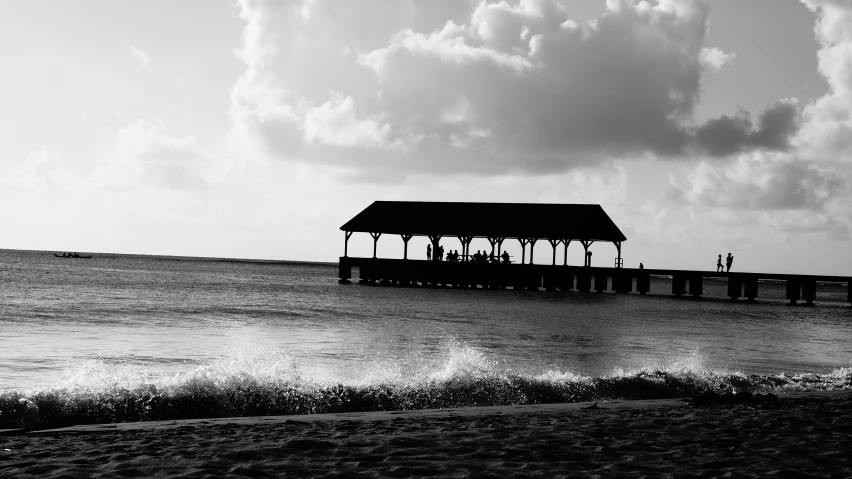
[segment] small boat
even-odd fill
[[[89,259],[93,257],[93,255],[86,255],[88,256],[81,255],[77,253],[73,253],[69,254],[54,254],[55,257],[60,258],[84,259]]]

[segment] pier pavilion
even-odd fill
[[[622,267],[621,246],[626,238],[600,205],[574,204],[475,203],[376,201],[341,227],[345,234],[344,258],[348,256],[348,240],[354,232],[370,233],[374,241],[373,259],[377,257],[378,240],[384,234],[399,235],[404,243],[403,259],[408,260],[407,244],[413,236],[427,236],[432,244],[433,250],[437,248],[441,239],[447,237],[457,238],[462,246],[462,257],[468,258],[470,244],[474,238],[484,238],[488,240],[495,255],[500,256],[505,239],[516,239],[522,247],[521,265],[526,263],[526,246],[530,247],[530,264],[533,264],[533,254],[536,243],[543,239],[549,242],[553,250],[553,265],[556,261],[556,249],[561,243],[566,251],[572,241],[580,242],[587,254],[590,246],[597,241],[612,242],[618,252],[613,266]]]
[[[345,236],[344,253],[339,262],[340,283],[348,283],[352,276],[352,267],[359,267],[359,282],[384,285],[498,289],[538,289],[588,292],[592,290],[628,293],[636,289],[641,295],[650,291],[650,275],[672,278],[672,295],[702,296],[705,278],[727,278],[728,296],[733,300],[745,298],[752,302],[758,295],[759,282],[767,280],[786,281],[786,298],[794,305],[800,300],[813,305],[819,282],[847,283],[847,301],[852,302],[852,278],[844,276],[795,275],[767,273],[699,271],[660,269],[632,269],[623,267],[621,247],[626,238],[599,205],[559,204],[476,203],[376,201],[341,227]],[[457,239],[462,247],[461,262],[408,260],[408,242],[415,236],[427,236],[435,252],[443,238]],[[586,253],[593,242],[611,242],[617,253],[610,267],[567,265],[567,250],[572,241],[581,244]],[[487,238],[495,256],[500,257],[505,239],[517,240],[522,248],[521,258],[509,264],[493,262],[470,262],[469,247],[474,238]],[[369,233],[373,239],[373,254],[371,258],[349,257],[348,242],[353,233]],[[378,258],[379,239],[384,235],[400,236],[403,248],[402,259]],[[542,240],[549,242],[553,253],[551,265],[533,264],[533,253],[536,243]],[[565,251],[563,265],[556,265],[556,250],[561,245]],[[527,245],[530,251],[527,263]]]

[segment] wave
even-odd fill
[[[285,415],[573,402],[697,397],[709,393],[781,393],[852,388],[852,368],[839,368],[827,374],[807,373],[792,375],[747,375],[737,372],[704,370],[699,362],[689,361],[628,371],[618,369],[606,377],[590,377],[557,370],[548,370],[539,374],[521,373],[500,367],[498,362],[466,344],[452,343],[430,365],[402,369],[396,362],[378,361],[365,366],[360,377],[342,380],[330,374],[303,373],[294,358],[278,353],[226,359],[181,373],[153,374],[135,365],[96,360],[80,360],[68,369],[55,387],[23,392],[15,391],[0,394],[0,428],[47,428],[83,424],[273,415]]]

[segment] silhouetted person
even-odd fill
[[[507,252],[504,251],[501,256],[504,264],[508,264],[510,262],[510,258]]]
[[[586,266],[590,267],[591,265],[592,257],[592,253],[591,251],[587,251],[586,256]]]
[[[490,253],[489,257],[489,261],[490,263],[494,263],[495,261],[495,255],[493,249]]]
[[[460,256],[458,250],[455,250],[453,255],[454,257],[454,262],[459,262],[459,260]]]
[[[431,245],[427,245],[426,253],[427,257],[427,261],[431,261],[432,248]]]
[[[722,255],[720,254],[718,255],[717,264],[717,272],[724,272],[724,270],[722,262]]]
[[[644,269],[644,267],[643,263],[640,262],[639,269]]]
[[[729,272],[734,258],[732,254],[729,252],[726,259],[727,271],[728,272]]]

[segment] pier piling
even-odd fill
[[[699,297],[703,292],[703,276],[694,275],[689,278],[689,294],[695,297]]]
[[[786,299],[788,299],[790,305],[795,305],[800,298],[801,300],[801,286],[799,278],[788,278],[786,285]]]
[[[632,286],[633,278],[627,272],[619,271],[613,274],[613,290],[618,293],[628,293],[632,291]]]
[[[596,274],[595,279],[595,290],[600,293],[607,290],[608,280],[608,276],[605,274]]]
[[[590,292],[591,288],[591,274],[586,271],[577,274],[577,290],[580,292]]]
[[[351,264],[346,257],[341,257],[339,263],[339,283],[344,284],[349,284],[352,276],[351,268]]]
[[[559,289],[562,291],[572,291],[574,287],[574,276],[572,273],[563,271],[560,277]]]
[[[650,273],[644,272],[638,275],[637,280],[637,290],[640,295],[644,295],[650,291]]]
[[[728,295],[733,302],[742,296],[743,288],[743,282],[742,278],[738,275],[729,275],[728,280]]]
[[[679,297],[686,293],[686,277],[682,274],[672,274],[672,292],[675,296]]]
[[[802,287],[802,297],[806,302],[807,305],[813,306],[813,303],[816,297],[816,281],[812,279],[803,279],[801,283]]]
[[[758,294],[758,278],[754,276],[749,276],[744,279],[744,296],[750,301],[754,301]]]

